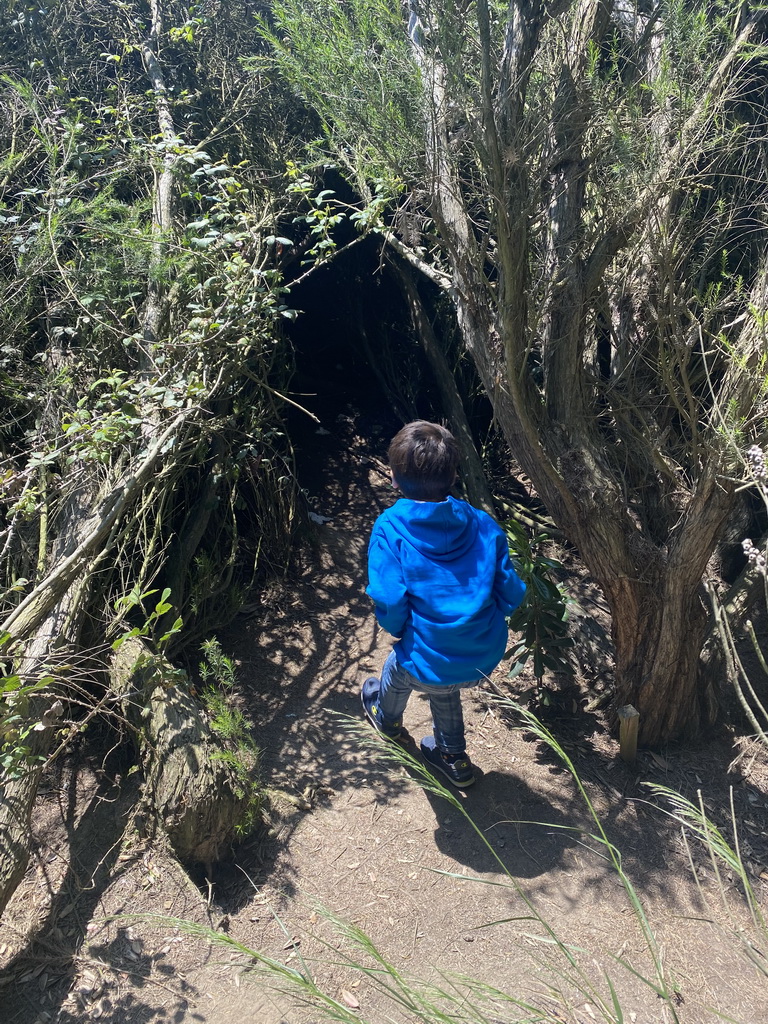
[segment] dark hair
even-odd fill
[[[452,434],[443,426],[427,421],[417,420],[406,425],[393,438],[388,451],[389,464],[397,484],[405,497],[414,500],[442,501],[446,498],[455,481],[459,458],[458,444]]]

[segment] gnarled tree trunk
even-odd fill
[[[651,525],[615,457],[590,365],[588,324],[603,273],[632,237],[641,238],[649,208],[655,203],[662,234],[674,228],[674,183],[693,170],[694,140],[739,64],[744,46],[759,33],[759,16],[752,17],[726,52],[656,174],[629,210],[622,210],[589,240],[585,217],[588,164],[585,139],[592,119],[585,64],[608,30],[611,4],[557,5],[510,3],[500,66],[496,67],[488,0],[476,5],[481,76],[474,147],[488,180],[490,227],[484,236],[470,216],[458,150],[451,142],[450,54],[440,43],[440,15],[413,2],[409,35],[426,94],[425,146],[431,177],[431,207],[452,276],[448,289],[467,348],[473,357],[503,434],[560,528],[576,546],[605,593],[611,609],[616,650],[616,704],[633,703],[641,713],[641,738],[650,745],[699,731],[713,720],[716,705],[699,669],[707,622],[700,580],[733,504],[732,456],[718,435],[727,408],[730,419],[754,416],[760,381],[750,371],[766,334],[759,317],[747,313],[731,345],[735,354],[716,381],[709,375],[710,394],[694,412],[683,359],[679,400],[662,362],[672,355],[652,353],[665,339],[660,323],[646,358],[661,361],[653,385],[657,403],[683,409],[695,438],[685,480],[672,457],[655,450],[651,438],[642,438],[644,485],[664,493],[666,518]],[[542,147],[544,185],[529,180],[521,152],[532,136],[525,106],[532,62],[557,8],[571,8],[565,59],[552,86],[546,144]],[[535,336],[531,329],[530,224],[532,210],[539,212],[539,294]],[[749,309],[765,309],[768,261],[756,267]],[[645,416],[641,386],[634,415],[643,426],[663,424],[663,417]],[[490,237],[498,245],[493,277],[488,274],[485,250]],[[528,357],[534,347],[540,354],[540,381],[534,385]],[[617,441],[627,443],[618,426],[624,413],[619,400],[613,414]],[[430,18],[428,34],[421,31],[421,16]]]
[[[23,713],[28,723],[36,723],[39,727],[30,732],[25,744],[28,748],[25,771],[20,777],[7,780],[0,791],[0,915],[24,876],[31,849],[31,819],[41,773],[51,748],[59,714],[50,714],[57,706],[56,691],[53,686],[40,693],[30,695],[16,711]],[[28,607],[37,614],[29,623],[28,640],[14,668],[23,685],[31,685],[55,670],[56,662],[65,659],[78,638],[80,614],[84,605],[85,591],[60,575],[57,582],[46,588],[40,601]],[[90,532],[90,515],[95,495],[82,487],[69,496],[67,507],[61,512],[61,531],[52,555],[56,569],[75,551],[79,551]]]
[[[214,733],[188,689],[186,677],[160,656],[153,654],[142,641],[130,637],[117,649],[110,671],[110,685],[115,694],[121,696],[124,709],[139,738],[139,748],[146,775],[145,795],[153,810],[155,819],[166,833],[177,856],[185,865],[203,864],[210,875],[211,866],[228,850],[253,798],[253,789],[244,766],[239,767],[231,751],[229,757],[219,737]]]
[[[82,486],[70,494],[60,519],[50,572],[0,626],[0,633],[9,632],[13,643],[12,651],[23,651],[17,657],[17,670],[24,683],[31,683],[49,672],[79,637],[81,616],[87,602],[92,567],[113,545],[155,468],[159,454],[187,421],[200,415],[192,408],[174,418],[151,445],[141,462],[114,484],[100,502],[94,490]],[[31,696],[25,709],[27,721],[45,726],[30,733],[29,744],[33,765],[18,779],[7,782],[0,796],[0,913],[23,877],[29,857],[31,816],[43,763],[50,750],[56,722],[47,723],[46,715],[55,699],[56,685],[51,683],[51,696]],[[194,816],[198,802],[196,791],[209,808],[218,798],[218,787],[226,794],[230,776],[206,758],[200,760],[201,779],[196,789],[193,779],[185,780],[178,802],[168,795],[161,798],[164,820],[187,861],[199,859],[210,865],[227,841],[219,844],[216,834],[230,835],[214,815],[202,813],[196,817],[201,830],[196,839],[183,837],[188,815],[176,812],[186,798]],[[172,776],[179,756],[190,773],[196,771],[196,757],[177,753],[180,736],[205,736],[210,734],[186,693],[169,691],[162,702],[152,690],[160,717],[154,731],[165,736],[167,752],[174,751],[166,769],[152,768],[159,780]],[[235,814],[230,830],[239,819],[237,801],[229,801],[223,796],[217,814]],[[170,794],[171,784],[158,785],[162,793]],[[66,678],[62,678],[61,695],[66,700]],[[204,820],[213,822],[209,831],[202,831]],[[176,695],[181,702],[177,712],[172,706]],[[202,856],[192,856],[197,844]],[[216,741],[210,738],[211,754]],[[175,774],[183,777],[184,767]]]

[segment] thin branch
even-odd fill
[[[628,210],[620,211],[618,220],[609,226],[595,244],[585,264],[586,295],[590,295],[598,285],[606,268],[619,251],[626,246],[649,208],[671,192],[698,151],[698,146],[694,146],[703,125],[731,94],[726,89],[726,79],[746,45],[768,16],[768,11],[756,11],[734,41],[715,71],[706,89],[680,131],[678,138],[652,182],[648,185],[641,196]]]
[[[444,291],[450,291],[453,285],[451,276],[425,262],[412,248],[408,246],[391,231],[384,232],[384,241],[410,264],[434,284]]]

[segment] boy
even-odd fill
[[[497,666],[505,651],[508,635],[506,619],[524,598],[525,586],[512,568],[505,534],[489,515],[448,495],[456,480],[459,455],[457,442],[446,428],[425,420],[408,423],[392,440],[388,454],[393,484],[403,497],[378,517],[369,543],[369,596],[373,599],[378,623],[397,640],[379,678],[368,678],[362,686],[362,703],[366,716],[380,733],[395,740],[400,736],[403,712],[413,689],[428,694],[435,734],[420,741],[425,760],[461,789],[474,783],[473,767],[466,753],[460,689],[476,685]]]

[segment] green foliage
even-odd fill
[[[281,397],[292,362],[280,329],[292,317],[270,235],[300,202],[277,187],[296,100],[241,65],[261,48],[249,0],[232,0],[225,20],[189,10],[175,0],[163,0],[158,68],[168,82],[164,92],[155,89],[141,55],[151,10],[135,0],[76,9],[56,0],[42,18],[30,10],[21,17],[0,2],[0,113],[7,128],[0,151],[0,443],[0,589],[9,608],[22,597],[7,584],[43,572],[52,538],[45,532],[49,512],[63,505],[75,482],[112,480],[143,455],[151,438],[181,413],[191,425],[172,440],[135,516],[124,516],[114,537],[115,569],[100,568],[94,613],[106,617],[135,581],[138,595],[170,586],[184,631],[149,607],[139,627],[172,646],[194,641],[216,615],[230,615],[233,605],[209,585],[219,579],[229,595],[241,595],[257,576],[281,569],[290,547],[294,493],[289,446],[280,426]],[[251,507],[257,507],[265,559],[240,551]],[[197,502],[208,527],[189,552],[177,538]],[[162,175],[172,176],[164,201],[172,214],[162,228],[158,219]],[[161,99],[173,124],[161,122]],[[198,567],[208,573],[206,595]]]
[[[742,843],[739,833],[740,824],[735,809],[732,786],[730,790],[730,820],[731,840],[711,819],[707,813],[702,795],[698,793],[698,802],[694,803],[675,791],[656,783],[644,783],[651,795],[657,800],[664,811],[680,825],[693,876],[697,881],[700,895],[704,897],[693,857],[692,846],[702,848],[710,862],[723,905],[728,906],[728,892],[734,880],[743,893],[752,921],[754,933],[750,934],[746,929],[739,929],[740,952],[762,976],[764,980],[768,979],[768,968],[762,948],[768,935],[768,925],[763,906],[750,878],[750,872],[741,850]]]
[[[337,229],[344,224],[354,226],[359,235],[386,231],[386,214],[396,196],[402,191],[403,183],[395,178],[378,178],[360,183],[363,198],[353,203],[342,200],[334,190],[325,187],[325,177],[331,171],[339,171],[336,165],[325,162],[318,166],[316,159],[301,167],[290,159],[286,165],[287,193],[299,200],[300,208],[291,223],[300,226],[299,240],[273,235],[267,236],[266,243],[278,249],[286,247],[301,257],[301,266],[315,268],[332,258],[338,250]],[[292,316],[288,310],[284,315]]]
[[[34,734],[54,725],[59,717],[54,704],[54,715],[50,711],[40,720],[35,720],[28,712],[29,699],[34,695],[42,696],[55,680],[50,674],[42,674],[31,682],[10,671],[11,659],[5,661],[0,660],[0,790],[5,783],[19,778],[43,764],[46,758],[33,749]],[[7,633],[0,633],[0,651],[10,643],[12,637]]]
[[[47,727],[46,722],[33,720],[28,713],[28,701],[31,696],[46,690],[54,680],[51,676],[44,676],[32,683],[23,683],[19,676],[2,673],[0,677],[0,787],[7,782],[21,777],[45,762],[45,757],[34,752],[31,742],[34,734]]]
[[[502,524],[507,535],[512,563],[519,577],[526,585],[526,593],[522,603],[509,619],[509,627],[512,632],[521,634],[519,639],[504,656],[511,661],[509,674],[512,679],[519,674],[530,659],[534,674],[540,682],[546,670],[566,674],[574,674],[567,652],[574,642],[568,634],[567,597],[552,575],[563,566],[544,552],[551,542],[548,534],[540,531],[531,539],[525,529],[513,519]]]
[[[200,647],[204,657],[199,669],[201,677],[205,683],[214,684],[227,693],[232,693],[236,680],[236,668],[234,662],[229,656],[225,655],[217,638],[206,639]]]
[[[112,650],[118,650],[127,639],[138,636],[152,638],[157,649],[162,651],[172,637],[181,631],[184,624],[179,616],[159,637],[157,626],[166,619],[173,606],[168,600],[171,595],[171,588],[166,588],[150,612],[146,607],[146,599],[158,592],[154,588],[142,593],[136,584],[128,594],[116,600],[113,608],[117,615],[116,623],[121,621],[122,617],[136,608],[140,609],[145,617],[142,624],[134,627],[120,635],[112,644]]]
[[[274,48],[275,60],[282,75],[314,106],[335,150],[353,174],[364,165],[363,180],[399,178],[411,179],[417,166],[414,160],[420,149],[419,108],[419,78],[410,56],[399,3],[388,0],[356,0],[343,4],[329,4],[314,0],[303,2],[284,0],[271,5],[271,21],[261,20],[261,31]]]
[[[224,750],[214,756],[218,759],[224,760],[234,771],[240,791],[237,796],[247,796],[246,811],[237,826],[238,834],[248,835],[258,823],[263,801],[263,795],[257,780],[259,750],[251,734],[244,715],[233,703],[233,691],[236,681],[236,668],[232,659],[223,652],[219,641],[215,638],[208,638],[201,646],[203,659],[198,668],[204,684],[201,699],[209,717],[211,728],[228,744]]]
[[[604,382],[591,371],[592,316],[584,349],[585,390],[591,392],[596,420],[609,408],[615,431],[631,446],[636,429],[668,439],[663,454],[674,474],[694,450],[692,479],[701,467],[696,437],[709,402],[707,375],[722,375],[726,361],[704,365],[707,342],[716,338],[721,324],[733,327],[745,301],[744,287],[759,266],[757,235],[765,198],[756,140],[764,135],[764,108],[751,83],[764,73],[765,54],[746,47],[723,78],[720,63],[734,42],[738,20],[730,4],[705,0],[667,0],[652,11],[602,20],[600,31],[588,33],[580,4],[566,4],[556,18],[544,14],[526,29],[538,40],[524,74],[524,108],[510,138],[500,110],[507,99],[498,80],[509,38],[524,28],[508,24],[508,13],[491,5],[488,26],[481,26],[480,7],[443,2],[418,8],[418,23],[409,25],[400,5],[386,0],[362,0],[320,8],[314,0],[292,0],[274,5],[274,24],[261,29],[272,44],[278,69],[318,114],[338,169],[349,177],[370,210],[373,180],[386,183],[384,209],[376,212],[376,221],[394,225],[415,256],[439,271],[449,271],[453,244],[433,218],[437,167],[456,177],[456,197],[477,235],[476,262],[484,264],[491,295],[504,268],[499,262],[513,212],[526,227],[518,239],[529,322],[516,324],[528,362],[540,364],[548,338],[547,311],[554,301],[551,256],[557,227],[549,222],[550,194],[527,185],[551,179],[554,145],[568,148],[571,129],[584,165],[583,203],[574,220],[572,242],[584,260],[612,234],[635,233],[635,225],[622,223],[637,204],[651,213],[641,229],[654,279],[647,296],[636,282],[637,251],[619,254],[597,306],[617,309],[637,292],[638,313],[632,332],[625,323],[613,323],[610,346],[616,349],[615,369]],[[419,61],[438,67],[441,99],[431,96]],[[681,135],[679,173],[664,168],[672,141]],[[627,473],[624,447],[611,454],[618,476]],[[484,99],[482,59],[491,70],[490,95]],[[424,148],[436,120],[446,130]],[[639,346],[644,352],[641,371],[629,356]],[[416,57],[408,35],[421,40],[422,57]],[[635,473],[637,487],[644,487],[649,470]],[[497,144],[505,171],[494,164]],[[712,81],[721,87],[707,96]]]

